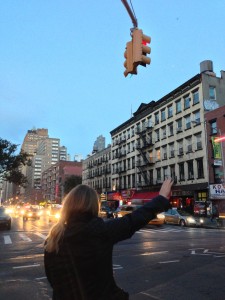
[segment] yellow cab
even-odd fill
[[[117,214],[118,217],[122,217],[127,214],[131,213],[135,210],[143,206],[143,204],[126,204],[121,206],[120,206],[119,210]],[[161,214],[157,214],[157,218],[151,220],[148,224],[153,225],[160,226],[164,224],[164,220],[165,218],[164,214],[160,213]]]

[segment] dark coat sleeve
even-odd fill
[[[151,201],[135,211],[120,218],[110,220],[105,222],[107,233],[113,241],[113,244],[131,237],[134,233],[143,227],[148,224],[149,221],[155,218],[158,213],[168,210],[170,205],[168,199],[162,196],[157,196]]]

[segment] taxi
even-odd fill
[[[122,217],[127,214],[131,213],[137,209],[143,206],[144,205],[132,204],[126,204],[128,205],[124,205],[120,206],[120,207],[119,211],[117,215],[118,217]],[[151,220],[148,224],[153,225],[160,226],[164,224],[165,219],[165,215],[162,213],[158,214],[157,213],[157,218]]]

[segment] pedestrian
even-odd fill
[[[130,238],[137,231],[146,225],[150,220],[155,218],[157,214],[168,209],[170,205],[168,200],[173,182],[171,179],[166,179],[162,185],[158,196],[151,201],[135,211],[120,218],[112,219],[105,221],[98,216],[99,208],[99,202],[97,194],[94,189],[86,185],[79,185],[71,190],[65,198],[61,212],[61,216],[57,223],[52,227],[47,237],[45,244],[44,261],[46,276],[53,290],[53,300],[125,300],[129,299],[129,294],[117,286],[113,276],[112,256],[113,252],[113,246],[118,242]]]
[[[218,208],[216,204],[213,204],[212,207],[211,221],[213,221],[214,217],[216,220],[219,216],[219,213]]]

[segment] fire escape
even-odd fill
[[[139,126],[136,127],[136,133],[139,137],[139,138],[136,145],[136,149],[137,149],[139,153],[138,158],[136,162],[136,166],[138,170],[137,175],[137,176],[142,179],[137,180],[137,186],[140,187],[149,187],[153,185],[153,178],[150,177],[149,170],[149,166],[153,166],[155,162],[154,158],[149,156],[148,154],[148,150],[152,148],[154,144],[153,142],[152,135],[152,125],[146,124],[142,124],[142,128]]]

